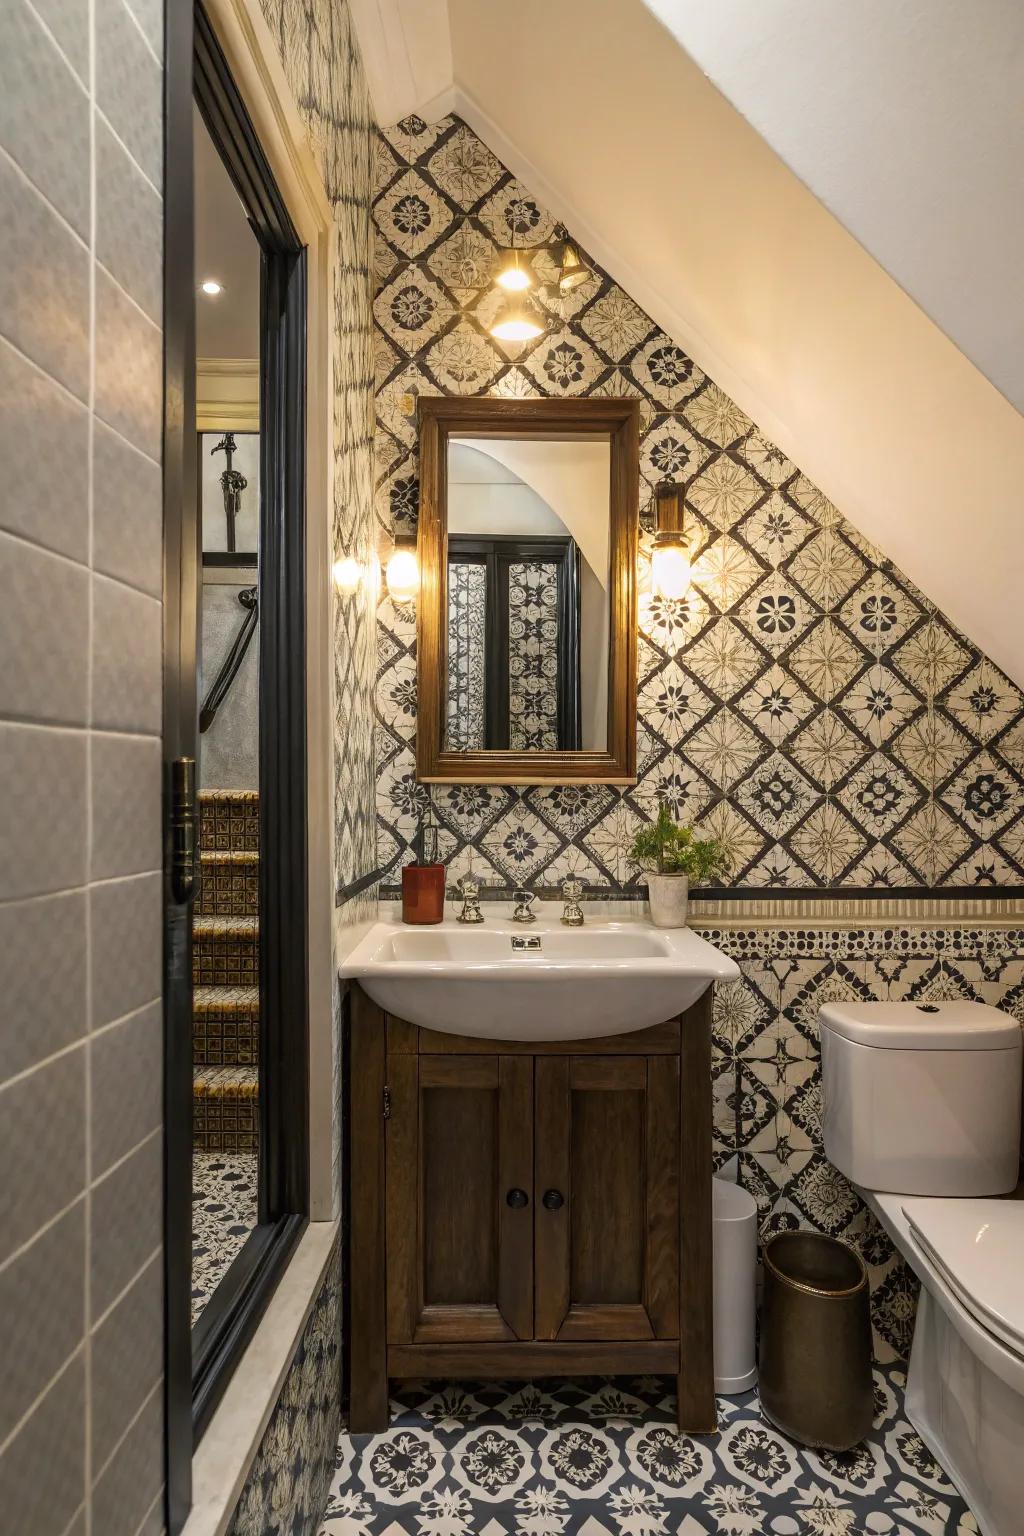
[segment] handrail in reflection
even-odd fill
[[[214,722],[218,711],[223,703],[241,666],[258,622],[258,604],[257,587],[242,588],[237,594],[239,603],[247,610],[234,641],[223,662],[217,676],[204,701],[199,713],[199,730],[201,734],[207,732]]]

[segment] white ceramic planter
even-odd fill
[[[687,917],[689,883],[686,874],[659,874],[649,873],[647,877],[651,921],[654,926],[661,928],[678,928],[686,925]]]

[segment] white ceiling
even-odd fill
[[[701,69],[783,160],[1010,401],[1024,410],[1024,6],[1015,0],[834,0],[719,0],[697,5],[690,0],[645,0]]]
[[[260,250],[240,201],[197,109],[193,109],[193,128],[195,189],[195,249],[197,292],[197,355],[201,358],[258,360],[260,329]],[[213,298],[197,289],[207,277],[222,283],[223,291]]]
[[[1024,419],[944,330],[821,201],[669,36],[644,0],[519,0],[511,11],[467,0],[351,0],[377,113],[387,123],[415,109],[429,120],[456,110],[610,273],[868,537],[1014,679],[1024,684],[1024,627],[1018,618],[1024,571],[1019,489],[1024,482]],[[960,241],[961,185],[971,166],[956,160],[934,226]],[[864,117],[876,112],[876,90],[867,87],[845,110]],[[1019,288],[1001,295],[1008,329],[1018,324]],[[978,8],[995,23],[1011,0],[982,0]],[[1001,226],[971,232],[978,241],[1003,239]],[[918,256],[927,263],[935,236],[919,240]],[[813,32],[816,7],[806,0],[804,23]],[[1007,122],[1001,151],[1006,156],[1015,129]],[[807,99],[809,136],[813,136],[815,99]]]

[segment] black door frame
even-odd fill
[[[196,102],[244,206],[262,254],[260,400],[260,862],[260,1181],[258,1223],[191,1332],[190,1324],[192,1127],[191,905],[173,905],[168,887],[166,963],[165,1153],[167,1521],[171,1536],[180,1530],[191,1502],[191,1455],[307,1221],[309,1199],[308,1088],[308,941],[305,581],[306,255],[208,18],[200,6],[166,7],[165,342],[165,516],[166,608],[165,759],[196,753],[197,586],[200,572],[195,405],[195,301],[192,101]]]

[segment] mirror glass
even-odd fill
[[[522,752],[605,751],[608,746],[611,438],[591,437],[517,437],[449,437],[447,444],[447,662],[444,751],[459,753],[501,750]]]

